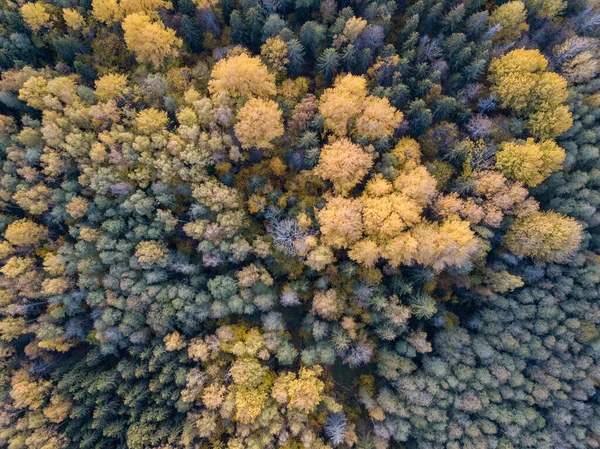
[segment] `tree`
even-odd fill
[[[51,17],[48,13],[45,6],[42,2],[33,2],[29,3],[26,3],[21,6],[20,11],[24,21],[27,25],[32,31],[37,32],[45,25],[49,23]]]
[[[366,88],[366,80],[362,77],[347,74],[337,78],[332,88],[326,89],[320,99],[319,111],[323,116],[325,120],[325,127],[329,130],[338,135],[347,135],[349,130],[349,120],[358,116],[362,108],[367,95]]]
[[[535,187],[545,179],[553,172],[559,170],[566,155],[564,150],[557,145],[554,141],[550,140],[537,144],[530,137],[525,144],[520,145],[516,143],[506,143],[502,146],[502,150],[496,154],[496,167],[502,171],[507,177],[521,182],[530,187]]]
[[[74,9],[67,8],[63,8],[62,13],[63,11],[63,17],[68,27],[73,29],[78,30],[84,27],[86,23],[84,18],[79,12]]]
[[[168,116],[166,112],[152,108],[142,110],[138,113],[135,119],[135,127],[140,134],[145,134],[149,135],[163,131],[168,121]]]
[[[273,37],[266,40],[266,41],[261,47],[261,57],[265,64],[275,73],[284,73],[289,62],[288,53],[288,45],[279,37]]]
[[[331,80],[338,73],[339,63],[339,56],[337,50],[334,48],[326,48],[321,54],[317,60],[316,69],[324,75],[326,79]]]
[[[92,13],[95,18],[99,21],[107,25],[110,25],[119,21],[124,17],[123,12],[118,3],[117,0],[92,0]]]
[[[411,227],[420,221],[423,206],[412,199],[400,193],[395,192],[378,196],[363,195],[362,200],[363,205],[362,210],[364,228],[366,234],[373,237],[378,241],[382,242],[398,235],[407,228]]]
[[[505,44],[520,38],[521,34],[529,30],[529,27],[526,21],[527,13],[525,5],[522,1],[511,1],[501,5],[494,10],[490,17],[489,23],[492,27],[497,24],[501,27],[499,31],[493,38]]]
[[[282,373],[275,379],[272,391],[272,396],[281,404],[285,404],[288,409],[296,410],[305,413],[311,413],[315,408],[323,399],[321,393],[324,391],[325,385],[318,377],[322,372],[322,368],[317,365],[310,368],[302,367],[297,375],[294,373]]]
[[[437,183],[435,179],[427,170],[425,166],[421,165],[401,173],[394,179],[394,186],[395,190],[413,200],[418,204],[422,206],[428,205],[437,192]]]
[[[122,25],[124,32],[124,39],[128,49],[134,53],[138,62],[142,63],[151,64],[157,67],[163,64],[166,58],[175,57],[178,55],[178,49],[183,44],[182,40],[176,37],[175,31],[167,28],[159,21],[154,21],[148,16],[143,14],[135,13],[129,15],[123,20]]]
[[[184,15],[181,22],[181,26],[180,30],[183,40],[188,47],[193,51],[200,53],[203,49],[203,42],[204,38],[201,27],[197,23],[195,19],[187,15]]]
[[[288,60],[289,58],[288,68],[291,74],[296,76],[302,73],[303,68],[305,63],[305,53],[304,48],[301,42],[297,39],[293,39],[287,42],[288,50]]]
[[[582,226],[574,219],[548,210],[548,212],[540,212],[515,220],[504,239],[507,248],[516,255],[532,258],[539,262],[558,263],[567,263],[582,242]]]
[[[547,61],[538,50],[532,50],[518,49],[512,51],[501,57],[493,60],[490,65],[488,77],[492,84],[492,89],[495,94],[499,96],[502,101],[502,106],[511,108],[518,112],[522,112],[532,107],[531,101],[535,96],[535,90],[540,76],[547,67]]]
[[[527,7],[537,18],[542,19],[549,19],[551,20],[562,14],[568,5],[567,1],[563,0],[526,0]]]
[[[278,106],[274,101],[267,99],[250,98],[238,112],[238,122],[234,127],[236,135],[242,144],[242,148],[248,148],[255,147],[264,149],[268,149],[273,147],[271,142],[284,134],[284,129],[282,119],[282,113]]]
[[[536,137],[545,140],[558,136],[571,127],[573,122],[568,107],[563,104],[567,97],[567,83],[564,78],[554,73],[546,72],[547,62],[538,50],[532,50],[518,49],[492,61],[490,65],[489,78],[492,83],[491,91],[501,99],[501,105],[527,117],[526,126]]]
[[[312,302],[312,307],[311,312],[316,314],[325,319],[330,320],[334,320],[339,319],[343,310],[343,303],[342,299],[338,297],[336,290],[332,289],[323,292],[317,292],[314,296]]]
[[[159,9],[172,9],[172,5],[169,1],[163,0],[120,0],[119,5],[125,16],[136,13],[142,13],[154,19],[158,19],[159,15],[158,13]]]
[[[340,197],[332,197],[327,202],[326,206],[318,212],[317,216],[319,221],[320,231],[322,235],[322,240],[327,244],[335,248],[347,248],[362,237],[363,230],[362,217],[361,215],[362,205],[359,200]]]
[[[267,70],[265,66],[258,57],[252,57],[245,53],[231,56],[221,60],[214,66],[209,83],[209,90],[212,96],[222,93],[226,93],[233,98],[248,98],[252,96],[263,98],[272,96],[276,94],[275,76]]]
[[[375,140],[387,136],[391,136],[399,125],[403,118],[403,114],[390,105],[388,100],[384,98],[380,98],[372,96],[368,96],[363,103],[363,108],[362,112],[357,119],[354,128],[354,133],[358,135],[363,135],[372,140]]]
[[[370,239],[362,239],[353,245],[348,252],[348,257],[358,263],[368,267],[373,267],[377,262],[381,256],[381,252],[377,243]]]
[[[127,94],[128,90],[127,86],[128,84],[128,79],[127,75],[113,74],[107,74],[95,81],[95,93],[100,101],[108,101],[112,99],[119,98]]]
[[[67,213],[71,216],[76,219],[81,218],[85,215],[87,211],[89,206],[89,202],[85,198],[79,197],[74,197],[67,205],[65,209]]]
[[[9,317],[11,316],[3,318],[0,322],[0,340],[8,342],[19,338],[26,331],[27,325],[25,319],[21,317]]]
[[[346,138],[341,138],[328,144],[324,145],[321,151],[319,162],[315,170],[318,175],[332,182],[336,193],[344,195],[348,194],[357,184],[361,182],[373,164],[373,156],[366,152]]]
[[[166,255],[167,251],[166,247],[163,242],[151,241],[144,241],[139,243],[136,247],[135,255],[141,263],[151,264],[158,261]]]
[[[10,243],[16,246],[26,246],[39,244],[47,235],[47,229],[43,226],[36,223],[26,218],[11,223],[6,230],[4,236]]]

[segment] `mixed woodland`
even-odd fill
[[[594,0],[0,0],[0,448],[14,449],[600,449],[600,7]]]

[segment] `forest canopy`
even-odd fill
[[[90,0],[0,0],[0,446],[9,449],[583,449],[600,447],[600,7],[592,0]]]

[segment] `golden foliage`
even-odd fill
[[[30,410],[34,410],[40,407],[43,403],[52,385],[52,381],[42,380],[36,380],[31,377],[25,369],[20,369],[13,374],[11,381],[11,386],[10,395],[14,402],[14,405],[19,408],[29,408]]]
[[[421,158],[422,156],[419,143],[415,140],[407,137],[402,137],[399,141],[391,153],[398,161],[398,166],[406,170],[414,169],[421,164]]]
[[[341,138],[331,143],[327,144],[322,148],[318,164],[314,171],[320,176],[332,182],[336,193],[345,195],[363,179],[373,164],[373,156],[346,138]]]
[[[494,37],[494,39],[504,43],[516,40],[520,37],[522,33],[529,30],[529,26],[526,22],[527,12],[525,5],[522,1],[511,1],[501,5],[492,12],[489,21],[490,26],[500,24],[500,30]]]
[[[529,10],[534,12],[536,17],[542,19],[553,19],[562,14],[562,13],[566,8],[569,3],[565,0],[526,0],[527,6]]]
[[[108,74],[101,77],[95,81],[95,94],[100,101],[107,101],[112,99],[121,97],[129,91],[127,90],[128,79],[127,75],[113,74]]]
[[[20,188],[13,196],[16,203],[32,215],[42,215],[48,210],[51,200],[52,190],[43,184],[39,184],[31,188]]]
[[[73,405],[69,398],[58,394],[53,394],[50,399],[50,404],[45,407],[43,411],[44,416],[48,418],[51,422],[56,423],[60,423],[64,421],[68,418]]]
[[[362,237],[363,230],[362,215],[361,216],[362,206],[360,200],[337,197],[332,197],[327,202],[326,206],[321,210],[317,214],[322,235],[322,240],[328,245],[335,248],[347,248]]]
[[[0,320],[0,340],[8,342],[14,340],[18,338],[24,333],[27,326],[24,318],[20,317],[15,317],[9,316]]]
[[[366,81],[364,77],[347,74],[338,76],[332,88],[326,89],[320,99],[319,111],[324,118],[324,127],[338,136],[348,135],[351,130],[353,134],[365,136],[372,140],[391,135],[403,119],[403,114],[392,107],[387,99],[373,96],[367,96]]]
[[[349,121],[358,116],[362,108],[363,103],[366,98],[367,93],[366,88],[366,81],[364,77],[347,74],[336,79],[333,87],[325,90],[320,99],[319,112],[323,115],[325,128],[340,136],[347,135],[349,131]]]
[[[290,372],[280,374],[275,380],[272,390],[272,397],[276,399],[280,404],[287,404],[288,409],[293,409],[308,413],[312,412],[315,408],[322,400],[321,394],[324,390],[325,384],[317,377],[322,373],[322,369],[318,364],[310,368],[302,367],[298,375],[294,373]]]
[[[336,260],[332,251],[328,246],[320,245],[310,251],[306,257],[306,265],[313,269],[313,270],[320,271],[330,264],[334,263]]]
[[[186,342],[183,336],[179,332],[175,331],[165,336],[163,340],[165,344],[166,350],[170,352],[177,351],[186,347]]]
[[[102,23],[109,25],[120,21],[123,17],[123,13],[117,1],[118,0],[92,0],[92,13],[95,18]]]
[[[68,214],[72,217],[77,219],[83,217],[86,213],[88,209],[89,203],[85,198],[81,197],[73,197],[71,201],[67,205],[65,209]]]
[[[348,257],[358,263],[367,267],[373,267],[377,262],[381,256],[381,252],[377,243],[371,239],[363,239],[353,244],[348,253]]]
[[[11,278],[15,278],[23,274],[29,270],[34,266],[34,260],[29,257],[19,257],[15,256],[10,258],[3,266],[0,270],[6,277]]]
[[[41,2],[29,2],[31,3],[26,3],[21,6],[20,11],[24,21],[26,24],[32,31],[37,32],[45,25],[50,21],[50,15],[47,11],[46,6]]]
[[[16,246],[22,246],[35,245],[41,242],[47,236],[47,229],[43,226],[36,223],[26,218],[11,223],[7,228],[5,232],[5,238],[12,244]]]
[[[63,8],[62,13],[63,11],[63,17],[68,27],[74,29],[82,29],[85,25],[85,20],[83,16],[79,12],[74,9],[68,8]]]
[[[324,292],[316,292],[312,301],[312,307],[311,312],[325,319],[332,320],[338,319],[343,311],[343,302],[341,298],[339,298],[335,289],[330,289]]]
[[[567,81],[557,74],[545,71],[548,62],[538,50],[517,49],[491,62],[489,72],[489,79],[492,83],[491,89],[502,101],[502,105],[526,116],[526,127],[538,138],[545,140],[558,136],[571,127],[573,122],[567,107],[562,104],[567,98]]]
[[[166,112],[158,110],[154,108],[149,108],[143,110],[138,113],[135,119],[135,128],[142,134],[149,134],[158,133],[163,131],[168,121],[168,116]]]
[[[435,179],[427,170],[425,166],[420,165],[413,169],[400,173],[395,179],[393,184],[395,189],[402,194],[411,199],[423,207],[430,203],[437,192],[437,183]]]
[[[213,69],[209,83],[209,91],[214,97],[218,94],[226,93],[233,98],[237,98],[241,97],[246,98],[253,96],[260,97],[268,97],[276,95],[275,76],[268,71],[266,67],[258,57],[253,57],[243,52],[242,54],[230,56],[217,62]]]
[[[160,0],[120,0],[119,5],[125,16],[136,13],[142,13],[154,19],[158,19],[159,17],[158,10],[162,8],[167,9],[172,9],[172,5],[170,1]]]
[[[282,113],[276,102],[268,99],[266,100],[251,97],[238,112],[238,122],[234,127],[236,135],[240,141],[243,148],[248,148],[255,147],[264,149],[268,149],[273,147],[271,142],[284,134],[284,129],[282,119]]]
[[[282,40],[279,36],[268,38],[261,47],[261,57],[267,67],[275,72],[282,73],[284,72],[289,61],[288,57],[288,50],[286,42]]]
[[[553,172],[559,169],[566,156],[565,151],[557,145],[554,141],[550,140],[537,144],[530,137],[525,144],[509,143],[504,144],[501,151],[496,154],[496,167],[500,170],[509,178],[517,180],[530,187],[533,187],[539,184]]]
[[[178,48],[182,46],[183,42],[181,39],[177,38],[175,30],[167,28],[159,21],[154,21],[148,16],[143,14],[135,13],[129,15],[123,20],[122,25],[124,32],[124,39],[128,49],[135,54],[138,62],[148,64],[155,66],[160,66],[166,58],[178,56]]]
[[[367,235],[373,236],[377,240],[382,241],[395,236],[405,229],[419,222],[423,207],[413,200],[403,195],[396,193],[391,194],[379,197],[374,197],[362,196],[362,202],[363,204],[362,211],[364,230]]]
[[[144,241],[139,243],[136,247],[135,255],[141,263],[152,263],[156,262],[162,258],[167,252],[166,246],[162,242],[152,241]]]
[[[574,219],[549,210],[548,212],[540,212],[515,220],[509,231],[505,236],[505,242],[508,249],[517,255],[532,258],[540,262],[561,263],[566,263],[581,244],[583,229],[581,224]]]
[[[373,96],[368,96],[363,103],[363,110],[356,120],[354,129],[354,133],[358,135],[363,135],[373,140],[386,136],[391,136],[399,125],[403,118],[403,114],[392,106],[386,98],[381,98]]]
[[[480,250],[480,242],[471,229],[468,222],[461,220],[456,217],[451,217],[440,223],[423,223],[389,241],[383,250],[383,254],[392,266],[419,264],[432,267],[437,273],[449,267],[462,268],[470,266],[472,256]]]

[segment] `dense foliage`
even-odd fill
[[[10,449],[262,449],[266,448],[577,449],[600,447],[600,46],[600,10],[593,0],[336,0],[0,0],[0,446]]]

